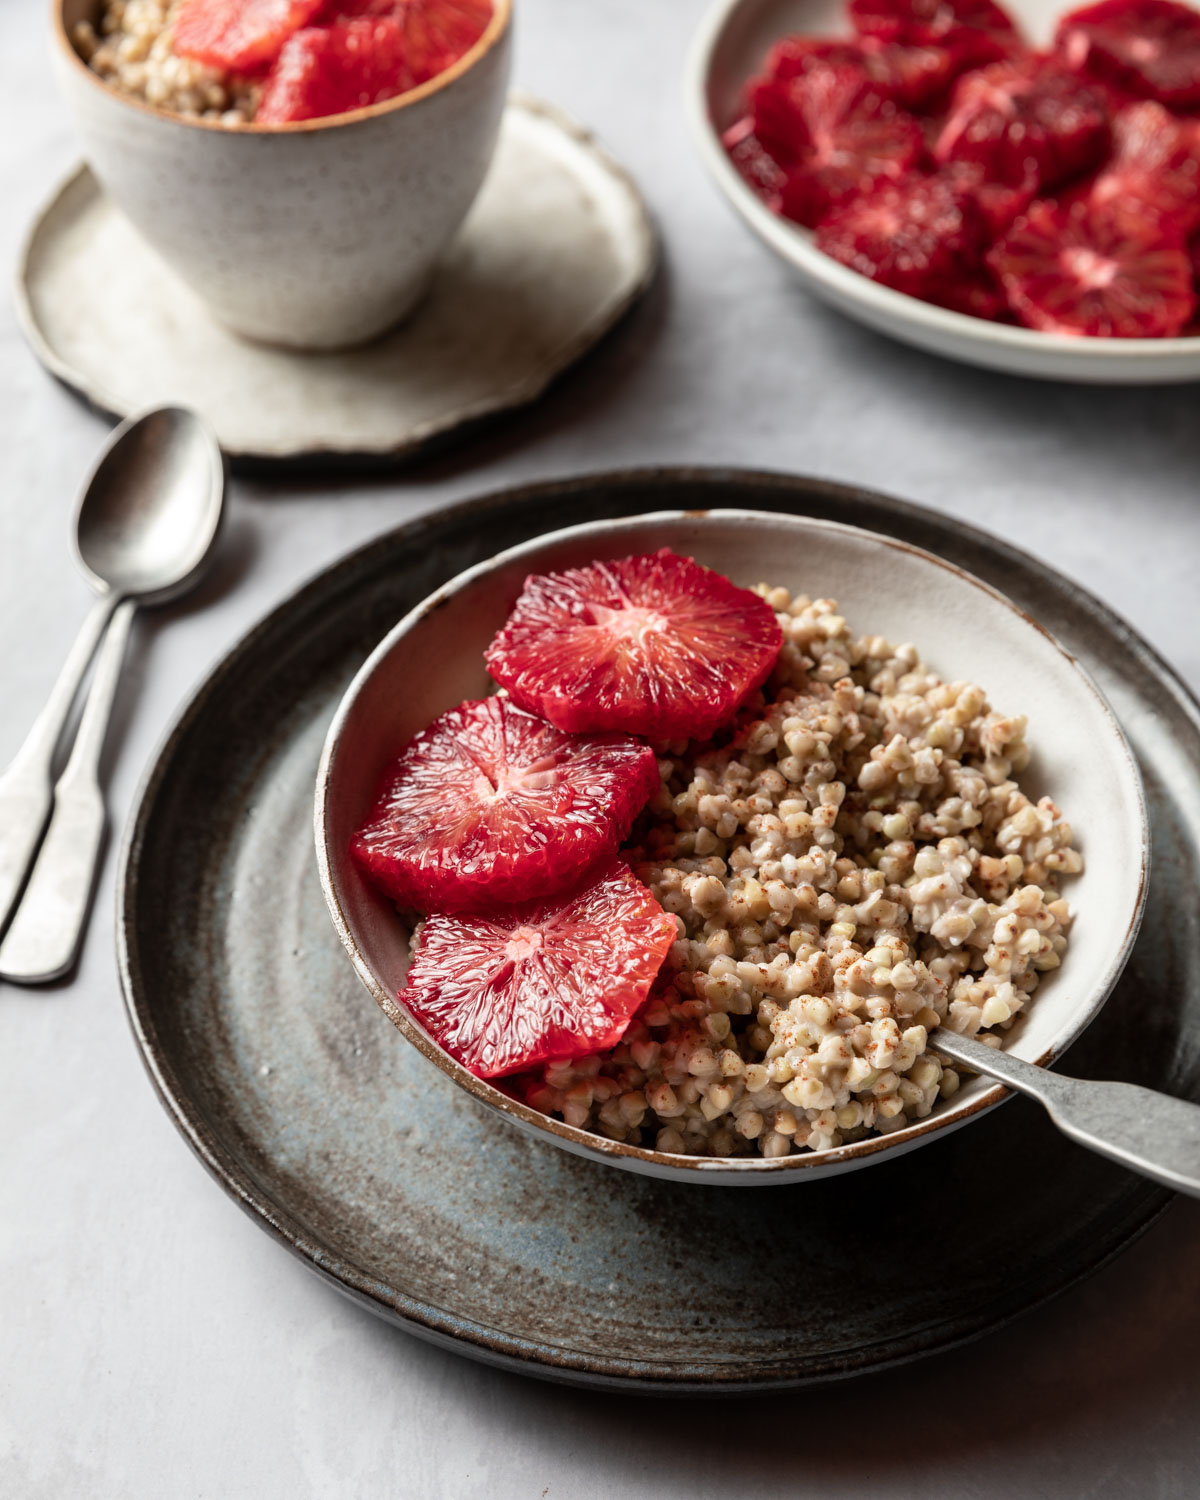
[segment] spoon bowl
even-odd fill
[[[162,407],[130,418],[116,429],[83,487],[75,518],[75,552],[81,569],[100,593],[108,590],[146,605],[164,603],[190,586],[194,574],[211,553],[223,512],[224,469],[220,450],[212,431],[194,411],[179,407]]]

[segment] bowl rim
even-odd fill
[[[493,555],[452,577],[407,612],[372,650],[344,691],[326,734],[317,773],[314,797],[314,839],[320,884],[334,928],[362,983],[408,1042],[476,1100],[575,1153],[665,1176],[761,1182],[808,1173],[819,1175],[922,1143],[932,1135],[975,1119],[1012,1095],[1003,1084],[991,1084],[975,1096],[889,1133],[821,1151],[807,1151],[778,1158],[689,1156],[616,1141],[543,1114],[474,1075],[433,1041],[379,979],[358,943],[338,895],[329,813],[334,764],[351,710],[371,677],[417,622],[487,574],[571,537],[603,536],[630,524],[637,528],[668,522],[697,522],[709,517],[764,519],[781,526],[849,534],[928,562],[981,591],[1042,635],[1092,694],[1114,734],[1138,813],[1137,896],[1118,945],[1091,995],[1056,1038],[1033,1062],[1045,1067],[1070,1046],[1099,1013],[1125,967],[1142,920],[1148,891],[1149,829],[1142,779],[1133,752],[1115,715],[1091,675],[1049,630],[992,585],[932,552],[878,532],[837,521],[735,507],[715,507],[693,510],[668,509],[619,517],[544,532]]]
[[[80,55],[66,29],[64,14],[65,0],[53,0],[51,30],[54,43],[66,57],[68,66],[83,74],[106,95],[140,114],[186,128],[195,128],[232,137],[274,137],[308,134],[385,116],[421,102],[449,87],[470,71],[506,36],[511,28],[513,0],[492,0],[493,14],[481,36],[450,67],[405,93],[369,106],[313,119],[275,124],[257,124],[253,121],[232,123],[185,116],[132,97],[101,78]]]
[[[708,174],[749,227],[781,257],[838,300],[854,301],[872,313],[876,327],[909,326],[929,335],[997,347],[1037,357],[1046,354],[1085,365],[1092,356],[1122,364],[1142,363],[1152,357],[1162,367],[1200,362],[1200,335],[1128,339],[1054,334],[983,319],[932,304],[883,285],[840,264],[816,248],[807,230],[772,212],[746,184],[726,154],[709,102],[717,52],[737,13],[765,8],[777,0],[714,0],[695,32],[685,64],[684,102],[691,133]]]

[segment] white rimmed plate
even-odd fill
[[[936,307],[881,285],[833,261],[815,248],[811,232],[772,213],[741,179],[721,144],[720,133],[739,116],[744,85],[759,70],[771,44],[787,34],[849,35],[843,0],[717,0],[694,40],[687,67],[686,104],[691,127],[705,165],[725,196],[758,237],[792,268],[805,290],[873,329],[937,354],[992,369],[1038,378],[1109,384],[1177,383],[1200,379],[1200,337],[1137,340],[1065,337],[987,321]],[[1049,43],[1058,16],[1075,7],[1057,0],[1004,0],[1006,7],[1035,45]]]

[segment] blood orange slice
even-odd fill
[[[276,124],[330,116],[365,107],[400,96],[452,66],[482,35],[492,14],[491,0],[329,0],[316,18],[318,24],[305,27],[288,38],[270,72],[255,117],[257,123]]]
[[[1018,45],[1015,24],[993,0],[850,0],[850,15],[855,28],[862,34],[910,44],[941,44],[968,31],[1004,39],[1002,45]]]
[[[990,321],[1015,321],[1009,312],[1005,298],[986,265],[975,272],[964,277],[951,279],[940,286],[930,300],[950,310]]]
[[[817,68],[831,66],[857,68],[887,97],[906,109],[919,110],[946,93],[955,76],[970,63],[945,46],[909,46],[867,35],[854,41],[797,36],[783,39],[769,54],[763,74],[773,80],[787,82]],[[992,61],[997,53],[972,59],[976,62]]]
[[[323,22],[342,17],[372,17],[393,19],[401,29],[406,64],[417,85],[449,68],[478,41],[491,19],[494,9],[492,0],[326,0],[318,20]]]
[[[775,212],[782,212],[783,190],[786,185],[786,174],[754,134],[752,117],[746,116],[739,120],[724,133],[722,142],[734,165],[743,179],[763,202]]]
[[[1033,175],[1042,190],[1099,164],[1110,144],[1105,99],[1060,65],[1035,59],[1016,63],[1000,63],[963,75],[955,86],[950,114],[934,146],[934,156],[941,162],[976,162],[993,182],[1019,188]]]
[[[817,228],[816,247],[838,261],[883,284],[913,296],[933,301],[946,283],[966,280],[978,267],[985,237],[985,219],[973,197],[944,177],[913,177],[896,184],[888,184],[833,211]]]
[[[446,1051],[479,1077],[498,1077],[538,1063],[601,1051],[615,1045],[646,998],[662,962],[677,937],[677,924],[624,865],[615,862],[597,881],[561,899],[499,917],[435,915],[424,922],[401,1000]]]
[[[440,717],[409,744],[389,770],[375,808],[351,848],[368,875],[400,904],[424,911],[489,911],[563,891],[613,856],[639,810],[660,784],[655,756],[648,746],[624,735],[570,736],[500,698],[464,703]]]
[[[894,43],[872,36],[863,36],[860,40],[865,71],[874,83],[885,90],[894,101],[905,108],[919,112],[931,109],[944,98],[953,82],[965,69],[993,61],[1007,55],[1007,50],[979,33],[977,39],[965,41],[953,39],[946,45]]]
[[[788,175],[782,197],[785,215],[811,227],[834,206],[881,183],[904,175],[914,166],[924,148],[919,124],[867,79],[861,68],[828,66],[814,69],[785,82],[763,81],[752,87],[750,97],[755,134]]]
[[[1155,101],[1140,101],[1119,111],[1112,120],[1113,155],[1089,187],[1091,201],[1141,214],[1147,207],[1161,215],[1169,226],[1185,237],[1200,224],[1200,129],[1194,121],[1180,121]]]
[[[815,69],[829,66],[854,68],[862,66],[862,52],[857,40],[797,35],[783,38],[770,49],[763,70],[763,77],[785,83]]]
[[[174,21],[172,48],[178,54],[198,60],[215,67],[236,71],[252,71],[272,61],[292,34],[307,24],[321,7],[322,0],[182,0]]]
[[[764,600],[717,573],[666,550],[527,579],[513,612],[486,652],[487,667],[518,704],[568,731],[617,730],[642,735],[656,742],[705,737],[724,724],[767,677],[782,645],[782,633],[773,610]]]
[[[1022,182],[1018,184],[995,183],[989,180],[983,167],[975,162],[956,162],[941,168],[939,175],[952,183],[957,189],[970,195],[977,204],[985,222],[988,239],[995,240],[1006,230],[1017,216],[1027,209],[1035,196],[1037,188],[1036,174],[1031,164]]]
[[[1128,338],[1176,336],[1190,320],[1196,304],[1191,262],[1181,239],[1165,233],[1154,214],[1137,217],[1083,200],[1064,207],[1045,201],[1036,204],[989,253],[988,262],[1003,286],[1010,306],[1025,325],[1050,333]]]
[[[1100,78],[1110,79],[1142,97],[1150,97],[1172,107],[1188,107],[1200,103],[1200,15],[1189,6],[1166,0],[1106,0],[1076,11],[1061,19],[1056,36],[1056,47],[1070,67]]]
[[[256,123],[281,124],[331,116],[383,102],[413,89],[417,81],[408,64],[403,35],[393,18],[361,17],[327,26],[306,27],[288,39],[268,76],[255,116]]]

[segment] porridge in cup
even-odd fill
[[[401,66],[399,47],[406,33],[398,6],[411,21],[423,0],[396,0],[394,14],[349,15],[341,22],[299,27],[277,51],[239,69],[181,56],[174,48],[186,5],[150,0],[57,0],[56,73],[82,131],[85,154],[102,185],[147,241],[222,321],[246,337],[302,349],[331,349],[356,345],[387,330],[415,306],[432,280],[439,259],[479,190],[492,157],[505,101],[511,56],[511,0],[489,0],[490,14],[476,40],[451,63],[407,86],[423,69],[450,54],[427,52],[417,68]],[[312,0],[261,0],[258,9],[295,15]],[[478,20],[481,0],[460,0]],[[280,107],[263,119],[272,92]]]
[[[172,22],[180,0],[105,0],[95,23],[90,19],[80,20],[72,30],[72,40],[80,56],[102,81],[131,98],[178,115],[236,125],[252,121],[261,92],[261,79],[250,73],[242,74],[175,53]]]

